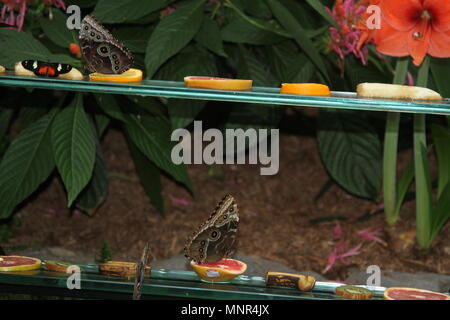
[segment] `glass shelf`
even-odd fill
[[[150,278],[145,278],[142,290],[142,299],[149,299],[157,297],[173,298],[196,299],[273,300],[281,299],[286,300],[314,300],[329,299],[336,300],[344,298],[334,294],[335,288],[342,285],[338,283],[324,282],[316,282],[315,288],[310,292],[301,292],[295,289],[275,287],[266,287],[264,279],[260,277],[239,276],[228,283],[213,283],[202,281],[194,272],[177,270],[153,269]],[[134,286],[134,278],[109,276],[98,274],[98,265],[80,265],[81,273],[81,290],[67,290],[67,274],[51,271],[42,270],[19,272],[0,272],[0,290],[6,286],[13,286],[19,289],[38,288],[38,293],[52,295],[56,293],[70,296],[75,293],[80,297],[89,298],[115,296],[131,299]],[[371,289],[375,294],[374,299],[382,299],[385,288],[362,286]]]
[[[284,94],[279,94],[279,88],[255,87],[250,91],[232,91],[186,88],[183,82],[144,80],[140,83],[133,83],[123,84],[104,82],[93,82],[86,80],[77,81],[47,78],[27,77],[19,77],[8,72],[0,77],[0,85],[6,86],[73,91],[132,95],[205,100],[281,105],[298,106],[377,111],[383,111],[430,114],[450,115],[450,100],[446,99],[438,103],[434,103],[419,101],[410,101],[358,98],[354,92],[332,92],[332,97],[319,97]]]

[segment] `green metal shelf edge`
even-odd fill
[[[434,103],[419,101],[409,101],[357,98],[356,93],[346,92],[333,92],[331,97],[320,97],[284,94],[279,94],[279,88],[255,87],[250,91],[232,91],[186,88],[183,82],[144,80],[140,83],[134,84],[130,83],[124,84],[104,82],[93,82],[86,80],[79,81],[45,78],[20,77],[7,73],[0,76],[0,85],[7,86],[82,92],[103,93],[174,98],[221,101],[295,106],[318,107],[374,111],[432,114],[443,115],[450,115],[450,101],[447,99],[439,103]]]
[[[240,286],[229,284],[217,284],[177,280],[145,279],[142,288],[142,295],[147,298],[154,296],[163,296],[169,298],[231,300],[311,300],[339,299],[341,298],[329,293],[317,292],[316,293],[308,292],[303,293],[292,289],[262,287]],[[79,293],[86,296],[88,298],[92,292],[109,292],[114,293],[129,294],[131,300],[133,292],[134,279],[123,278],[119,277],[109,277],[98,275],[82,274],[81,279]],[[67,276],[63,274],[60,276],[50,275],[47,271],[42,271],[38,274],[33,276],[8,273],[0,273],[0,288],[4,285],[11,285],[20,286],[26,288],[27,286],[42,287],[43,291],[51,292],[51,289],[64,289],[69,291],[66,284]]]

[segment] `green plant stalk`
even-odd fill
[[[430,243],[431,213],[431,189],[429,186],[429,173],[426,158],[426,154],[422,154],[427,147],[426,138],[426,118],[424,114],[416,114],[414,117],[414,152],[416,192],[416,235],[419,246],[424,249],[429,247]],[[420,68],[418,76],[417,85],[423,87],[427,86],[430,62],[429,57],[427,57]]]
[[[397,181],[396,177],[397,165],[397,158],[398,142],[400,118],[400,113],[396,112],[391,112],[387,114],[384,143],[383,164],[383,185],[385,218],[387,223],[391,225],[398,221],[399,217],[399,210],[400,206],[397,205]],[[393,84],[403,84],[405,80],[408,69],[409,59],[398,59]]]

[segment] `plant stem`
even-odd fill
[[[427,147],[426,136],[426,118],[424,114],[416,114],[414,117],[414,154],[416,190],[416,231],[418,244],[422,248],[427,248],[430,244],[431,196],[431,188],[429,185],[429,171],[427,157],[426,153],[424,153]],[[430,62],[428,56],[424,61],[419,71],[417,85],[423,87],[427,86]]]
[[[383,160],[383,185],[384,199],[385,217],[388,224],[391,225],[398,221],[399,217],[399,212],[397,204],[397,181],[396,177],[397,163],[398,137],[399,135],[400,113],[394,112],[389,112],[387,116],[385,134]],[[398,59],[393,84],[403,84],[405,80],[408,69],[409,59]]]

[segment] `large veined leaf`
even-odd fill
[[[375,199],[378,195],[381,187],[382,175],[382,157],[381,144],[376,133],[371,127],[370,123],[363,117],[354,112],[323,110],[320,115],[319,123],[318,142],[320,154],[324,165],[331,176],[339,185],[349,192],[358,196],[371,199]]]
[[[52,42],[64,48],[68,48],[69,44],[73,43],[78,44],[78,37],[77,33],[73,30],[69,30],[66,25],[67,18],[69,17],[59,10],[53,10],[53,19],[49,19],[48,17],[44,16],[39,17],[39,23],[45,34]]]
[[[55,119],[52,128],[52,138],[53,152],[57,168],[61,176],[68,194],[68,206],[71,206],[73,202],[91,179],[95,162],[95,137],[93,134],[90,123],[83,106],[82,94],[76,94],[74,99],[70,105],[61,111]]]
[[[97,103],[106,114],[112,118],[123,122],[125,121],[125,118],[124,118],[119,105],[118,104],[115,97],[113,95],[103,94],[94,94],[95,99]]]
[[[195,40],[209,50],[215,53],[220,56],[225,57],[227,56],[224,50],[223,46],[223,42],[219,27],[217,25],[212,19],[208,17],[204,17],[203,22],[199,31],[195,37]]]
[[[0,219],[8,218],[15,207],[30,195],[49,177],[55,166],[52,154],[51,139],[51,125],[56,111],[52,111],[21,132],[19,136],[14,140],[6,152],[0,164]]]
[[[245,0],[241,0],[242,5],[245,11],[254,16],[258,18],[266,19],[270,19],[272,15],[272,14],[269,8],[265,2],[263,1]]]
[[[0,64],[9,68],[12,68],[15,63],[22,60],[30,59],[34,59],[43,61],[47,61],[52,55],[48,49],[44,45],[29,34],[24,32],[19,32],[12,30],[0,28]]]
[[[152,28],[136,26],[130,27],[123,27],[116,31],[114,35],[119,41],[123,42],[126,47],[133,53],[145,53],[147,44],[151,34],[153,30]]]
[[[171,99],[168,104],[168,109],[170,117],[171,123],[173,129],[183,128],[187,126],[193,122],[195,118],[204,108],[207,102],[203,100],[198,100],[176,99]]]
[[[321,72],[324,77],[329,81],[329,77],[324,63],[322,59],[314,45],[314,43],[310,40],[305,31],[292,14],[288,9],[284,6],[280,2],[272,0],[266,0],[274,15],[282,26],[289,32],[296,41],[298,45],[302,48],[305,53],[317,67]]]
[[[320,0],[306,0],[307,3],[316,11],[331,25],[338,29],[340,29],[338,25],[331,15],[328,12],[325,8],[325,7],[321,2]]]
[[[201,25],[203,16],[203,5],[206,0],[192,0],[183,3],[176,11],[163,19],[156,27],[150,38],[147,47],[145,60],[147,72],[147,77],[151,78],[161,65],[187,45],[194,37],[198,31]]]
[[[65,3],[67,7],[71,5],[76,5],[82,8],[89,8],[94,6],[97,2],[97,0],[65,0]]]
[[[440,94],[444,97],[450,97],[450,88],[448,84],[450,80],[450,59],[443,59],[433,58],[430,65],[434,81]]]
[[[271,27],[275,31],[275,21],[271,20],[268,21],[264,20],[251,19],[255,23],[251,23],[240,16],[237,17],[227,24],[221,29],[221,36],[224,41],[236,43],[244,43],[256,45],[268,45],[278,43],[286,39],[275,32],[271,31]]]
[[[106,166],[103,157],[99,140],[96,137],[95,141],[96,147],[96,152],[95,163],[92,176],[88,184],[83,190],[78,197],[76,201],[76,206],[91,216],[94,215],[97,210],[101,205],[104,201],[108,193],[108,180]]]
[[[174,145],[171,141],[171,128],[168,119],[159,115],[151,115],[144,111],[140,115],[136,109],[133,113],[124,114],[126,120],[125,127],[130,138],[136,145],[142,153],[146,156],[161,169],[171,175],[174,179],[183,184],[190,190],[193,191],[192,185],[184,165],[175,165],[171,158],[171,152]],[[131,108],[128,105],[127,109]]]
[[[127,141],[131,156],[132,156],[138,176],[146,194],[149,198],[151,202],[160,213],[163,214],[165,213],[164,208],[164,201],[162,195],[161,173],[157,166],[154,165],[138,148],[128,136]]]
[[[9,109],[4,108],[0,109],[0,138],[6,134],[9,128],[12,117],[14,113],[14,111],[13,109]]]
[[[153,12],[161,9],[169,5],[169,4],[175,0],[149,0],[145,1],[139,0],[99,0],[92,14],[103,23],[117,23],[132,22]]]

